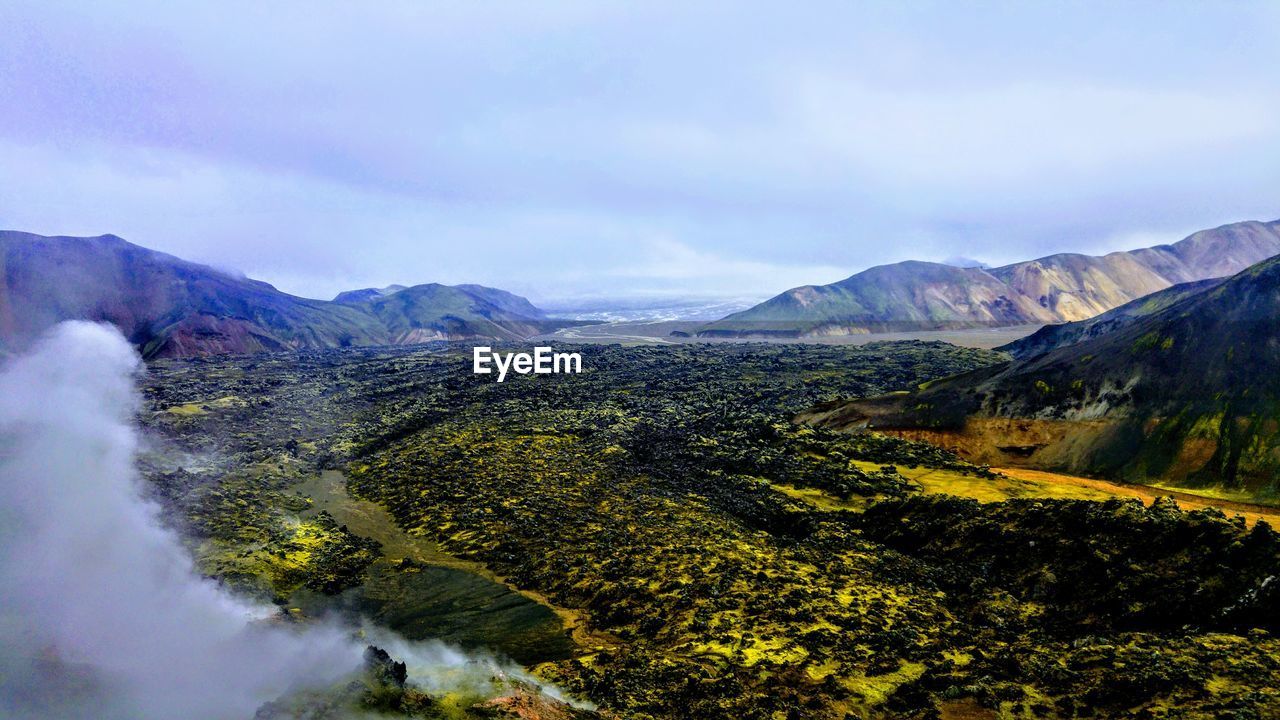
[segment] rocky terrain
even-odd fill
[[[525,667],[610,716],[645,719],[1122,717],[1261,718],[1280,713],[1280,648],[1275,641],[1280,540],[1264,521],[1252,526],[1212,509],[1186,513],[1166,500],[1150,505],[1089,493],[984,501],[954,497],[1012,485],[1009,479],[930,444],[870,433],[852,435],[791,424],[795,412],[833,398],[877,395],[1002,368],[1001,354],[909,341],[848,347],[745,344],[702,346],[583,346],[583,375],[525,376],[499,384],[469,373],[469,349],[381,348],[159,361],[149,366],[144,418],[163,451],[149,462],[149,487],[192,543],[202,570],[249,593],[276,601],[287,618],[306,623],[324,597],[338,602],[393,582],[421,609],[382,616],[407,633],[444,611],[483,617],[467,594],[454,594],[449,611],[430,601],[441,564],[494,580],[553,611],[568,648],[551,643]],[[408,562],[397,542],[352,516],[340,522],[315,512],[327,502],[312,479],[326,468],[345,472],[347,493],[383,508],[410,537],[436,543],[442,554]],[[388,715],[429,717],[446,706],[437,694],[429,711],[393,687],[386,689]],[[461,633],[468,646],[510,647],[511,625],[492,624],[481,635]],[[366,682],[343,697],[344,708],[370,697]],[[517,698],[496,705],[518,713],[524,705]],[[332,695],[314,703],[332,709]]]
[[[1060,254],[991,269],[912,261],[872,268],[834,284],[794,288],[763,303],[701,327],[696,334],[705,337],[744,336],[798,337],[934,329],[1057,323],[1087,319],[1173,285],[1230,275],[1280,252],[1280,221],[1272,222],[1242,222],[1198,232],[1174,244],[1098,256]]]

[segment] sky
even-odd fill
[[[578,2],[33,2],[0,0],[0,228],[73,235],[117,234],[139,244],[262,279],[294,294],[326,298],[353,286],[476,282],[514,290],[537,300],[608,296],[765,297],[800,284],[832,282],[879,263],[965,257],[996,265],[1062,251],[1097,253],[1174,241],[1196,230],[1238,220],[1280,217],[1280,3]]]

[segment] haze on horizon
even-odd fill
[[[293,293],[325,299],[344,289],[393,283],[480,282],[544,300],[581,295],[767,296],[799,284],[835,281],[876,263],[963,256],[995,265],[1061,251],[1104,252],[1174,241],[1195,230],[1237,220],[1280,218],[1280,5],[1265,3],[983,3],[814,3],[790,11],[770,3],[381,3],[342,7],[302,3],[225,3],[200,7],[154,2],[98,4],[17,1],[0,5],[0,227],[49,234],[118,234],[133,242],[263,279]]]

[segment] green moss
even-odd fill
[[[207,401],[191,402],[167,407],[164,412],[179,416],[187,416],[202,415],[212,411],[243,408],[248,405],[243,399],[235,396],[226,396]]]
[[[180,511],[201,549],[205,572],[273,595],[308,586],[370,584],[361,559],[388,552],[359,542],[360,528],[328,525],[295,493],[299,479],[324,467],[346,467],[353,493],[386,509],[404,530],[582,619],[574,634],[581,654],[537,665],[538,674],[627,718],[770,720],[777,718],[934,717],[961,706],[1007,716],[1199,717],[1230,706],[1269,716],[1280,679],[1275,642],[1266,637],[1213,635],[1206,630],[1248,631],[1240,602],[1265,569],[1269,540],[1222,519],[1127,503],[1066,501],[1081,491],[1004,477],[929,445],[870,434],[849,436],[789,423],[793,413],[818,402],[912,387],[998,358],[934,344],[906,343],[853,348],[764,346],[581,347],[589,374],[491,383],[470,376],[465,351],[359,351],[211,361],[161,367],[147,396],[153,410],[187,404],[194,398],[241,396],[248,406],[182,416],[159,412],[148,422],[214,465],[197,477],[166,469],[148,472],[159,499]],[[1245,444],[1242,456],[1264,459],[1264,447]],[[470,711],[458,700],[450,711],[463,718]]]
[[[1158,349],[1162,351],[1170,351],[1174,346],[1174,337],[1163,337],[1158,333],[1153,331],[1143,335],[1134,342],[1131,348],[1133,352],[1138,353]]]

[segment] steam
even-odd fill
[[[60,324],[28,354],[11,360],[0,374],[0,716],[18,718],[182,718],[214,720],[251,718],[262,703],[302,689],[328,687],[361,668],[364,645],[349,630],[331,625],[292,626],[268,619],[274,611],[231,596],[212,582],[197,577],[183,548],[156,520],[157,507],[140,500],[133,460],[137,440],[131,421],[138,404],[133,380],[142,363],[124,339],[109,326],[77,322]],[[410,644],[393,637],[378,637],[396,655],[410,662],[411,678],[429,688],[450,681],[474,659],[438,644]]]

